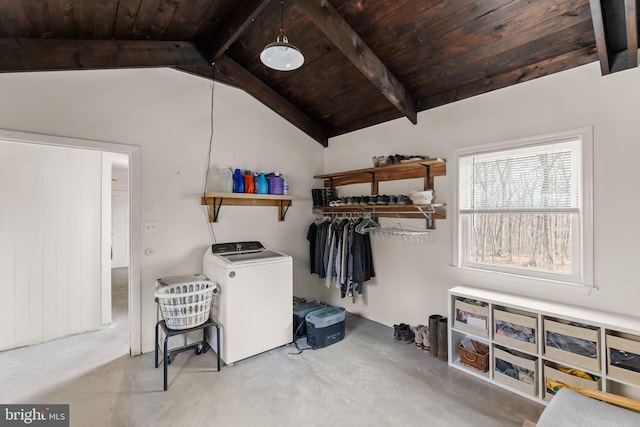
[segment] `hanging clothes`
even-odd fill
[[[363,218],[351,219],[343,218],[327,219],[311,224],[306,237],[310,245],[310,270],[312,274],[317,274],[324,279],[325,286],[329,288],[334,286],[340,289],[342,298],[350,296],[355,300],[357,294],[362,294],[362,284],[375,276],[370,238],[366,231],[362,231],[362,227],[370,223],[371,219]]]

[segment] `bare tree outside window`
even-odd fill
[[[574,260],[576,237],[579,231],[581,191],[580,141],[573,140],[478,154],[460,157],[460,215],[462,231],[466,237],[463,252],[464,261],[473,264],[501,266],[512,268],[566,274],[574,272],[578,260]]]

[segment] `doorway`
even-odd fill
[[[128,265],[125,272],[119,271],[126,276],[128,308],[128,348],[131,355],[141,354],[140,329],[140,314],[141,310],[140,293],[140,260],[135,249],[140,247],[139,218],[139,191],[140,185],[139,176],[140,154],[139,147],[101,142],[34,134],[19,132],[0,130],[0,140],[8,142],[19,143],[32,146],[78,148],[87,151],[107,153],[117,153],[124,156],[128,161],[128,183],[129,213],[128,217],[131,232],[129,234],[130,247]],[[111,304],[111,266],[109,262],[108,268],[101,268],[102,274],[102,283],[108,282],[108,298]],[[103,255],[111,253],[111,240],[102,238],[101,250]],[[95,316],[92,310],[86,310],[83,304],[75,304],[74,308],[80,311],[84,310],[83,315]],[[98,299],[106,300],[106,289],[103,285],[102,294],[98,293]],[[102,305],[102,310],[98,309],[98,318],[101,310],[103,325],[105,318],[105,305]],[[46,205],[55,202],[55,196],[43,203]],[[69,277],[77,273],[71,269],[66,273]],[[68,207],[68,211],[72,212],[74,207]],[[83,252],[81,247],[75,252]],[[66,189],[63,184],[58,188]],[[108,312],[112,312],[110,303]],[[62,213],[59,218],[66,218]],[[25,192],[30,192],[28,187]],[[54,170],[51,176],[55,176]],[[43,223],[46,215],[43,215]],[[46,220],[51,221],[47,216]]]

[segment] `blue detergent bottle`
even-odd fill
[[[258,177],[258,181],[257,192],[259,194],[268,194],[268,186],[267,179],[266,179],[264,171],[261,171]]]
[[[244,178],[242,173],[239,169],[235,169],[235,171],[233,177],[233,192],[236,193],[244,193]]]

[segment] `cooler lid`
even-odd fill
[[[340,307],[328,307],[314,311],[313,311],[305,316],[305,320],[313,325],[317,328],[321,328],[329,326],[344,321],[345,317],[345,309]]]

